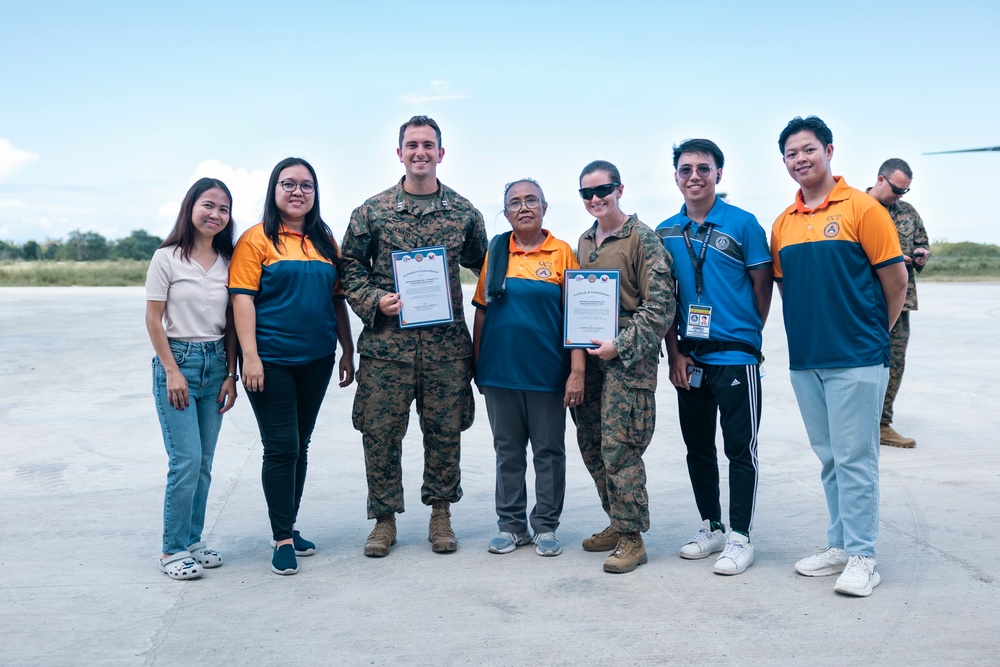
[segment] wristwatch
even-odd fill
[[[226,377],[228,378],[232,378],[236,381],[239,381],[240,377],[237,373],[228,373]]]

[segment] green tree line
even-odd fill
[[[163,240],[140,229],[132,232],[126,237],[116,240],[109,240],[94,231],[83,232],[78,230],[69,233],[65,240],[47,240],[42,243],[31,240],[19,245],[15,243],[0,241],[0,261],[21,261],[102,262],[124,260],[147,262]],[[950,243],[945,240],[936,240],[931,244],[932,258],[920,277],[934,279],[976,276],[983,277],[1000,276],[1000,245],[969,242]]]
[[[66,261],[149,260],[154,252],[163,242],[162,238],[148,234],[145,230],[134,230],[129,236],[116,240],[109,240],[97,232],[76,230],[69,233],[65,240],[47,240],[42,243],[30,240],[20,245],[0,240],[0,260],[45,261]]]

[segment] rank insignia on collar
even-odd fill
[[[402,200],[398,200],[396,206],[396,210],[400,211],[404,209],[404,203]]]

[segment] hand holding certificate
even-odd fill
[[[619,310],[619,287],[620,271],[616,270],[567,270],[564,275],[564,307],[565,327],[564,348],[595,348],[594,340],[611,340],[618,336]]]
[[[393,268],[396,290],[400,295],[402,306],[399,315],[399,328],[411,328],[452,322],[454,318],[451,296],[450,282],[444,245],[405,251],[396,251],[392,253]]]

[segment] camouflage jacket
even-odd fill
[[[482,215],[470,202],[439,182],[439,196],[423,209],[406,196],[401,182],[369,199],[353,211],[341,248],[343,263],[342,283],[348,303],[364,324],[357,348],[360,355],[381,359],[413,363],[418,355],[426,362],[457,360],[472,357],[471,338],[464,317],[460,265],[479,272],[487,247],[487,238]],[[396,292],[391,256],[392,251],[445,245],[455,319],[451,323],[400,330],[398,317],[387,317],[378,310],[378,302],[385,294]]]
[[[929,240],[921,218],[913,206],[903,201],[899,201],[887,208],[891,218],[897,229],[900,245],[904,255],[911,257],[914,249],[919,248],[929,249]],[[915,272],[921,272],[924,267],[914,264],[906,265],[908,276],[907,292],[903,307],[906,311],[917,310],[917,296],[915,280]]]
[[[652,354],[654,359],[674,317],[676,308],[672,282],[672,260],[655,232],[633,215],[598,247],[596,243],[596,222],[581,236],[578,245],[578,261],[581,269],[596,268],[619,269],[621,273],[620,320],[619,334],[613,343],[626,369]]]

